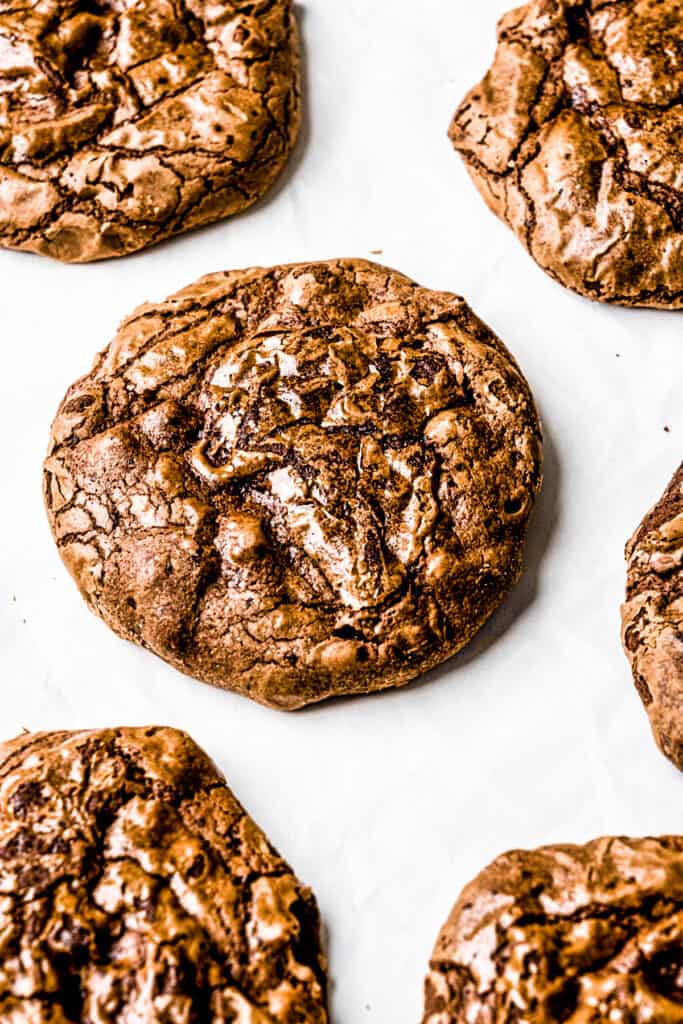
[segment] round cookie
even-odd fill
[[[320,949],[318,913],[313,894],[301,885],[231,793],[214,765],[186,734],[167,728],[116,729],[27,734],[0,746],[0,857],[2,864],[0,907],[0,999],[3,1020],[12,1024],[147,1021],[189,1024],[248,1022],[255,1024],[326,1024],[325,961]]]
[[[558,282],[592,299],[629,305],[668,308],[683,308],[683,150],[680,139],[683,128],[683,4],[678,0],[534,0],[502,17],[498,27],[498,47],[492,66],[482,82],[468,93],[453,119],[449,135],[489,207],[513,229],[538,264]]]
[[[520,575],[527,523],[540,482],[540,427],[528,386],[509,352],[458,296],[426,290],[395,272],[368,262],[345,260],[213,274],[159,304],[143,306],[129,318],[89,373],[69,390],[54,421],[44,476],[48,515],[59,550],[88,604],[120,635],[143,645],[188,674],[288,710],[330,696],[371,691],[405,683],[458,651],[476,633]]]
[[[264,194],[276,178],[295,142],[299,120],[299,72],[298,39],[291,1],[191,0],[45,0],[38,4],[22,0],[18,4],[0,3],[0,245],[42,253],[73,263],[127,254],[184,231],[238,213]]]
[[[683,464],[681,464],[657,505],[650,511],[626,546],[627,572],[626,600],[622,607],[622,642],[631,666],[636,687],[649,716],[656,741],[662,752],[683,772]]]
[[[632,839],[607,837],[581,846],[551,846],[532,851],[513,851],[498,858],[465,888],[437,938],[425,987],[424,1024],[478,1024],[524,1022],[528,1024],[604,1024],[609,1021],[679,1024],[682,1018],[683,992],[681,961],[683,946],[683,837]]]

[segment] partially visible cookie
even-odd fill
[[[301,885],[228,789],[218,770],[186,734],[167,728],[120,728],[95,731],[26,734],[0,746],[0,1001],[2,1020],[12,1024],[55,1024],[159,1022],[179,1024],[326,1024],[325,961],[320,949],[318,914],[313,894]]]
[[[683,3],[675,0],[534,0],[506,14],[498,25],[498,48],[491,68],[480,84],[469,92],[453,118],[449,136],[490,208],[514,230],[539,265],[560,283],[592,299],[638,306],[683,308]]]
[[[120,635],[143,645],[186,673],[276,707],[291,709],[332,696],[373,691],[407,682],[461,649],[491,615],[520,575],[527,526],[540,483],[541,439],[538,418],[526,380],[502,342],[454,294],[430,291],[389,269],[365,261],[342,260],[209,275],[162,303],[143,306],[130,317],[87,375],[69,389],[54,422],[44,474],[48,516],[60,553],[90,607]]]
[[[679,1024],[683,1018],[683,837],[633,839],[601,838],[583,846],[550,846],[531,851],[513,851],[498,858],[465,888],[437,938],[425,987],[424,1024],[601,1024],[612,1022]]]
[[[76,262],[126,254],[202,224],[224,218],[249,206],[272,185],[294,144],[299,124],[299,63],[297,31],[290,0],[250,3],[239,0],[100,0],[43,0],[38,4],[20,0],[16,3],[0,2],[0,244]]]
[[[622,637],[624,649],[631,665],[636,686],[650,719],[655,739],[664,754],[683,772],[683,464],[681,464],[657,505],[650,511],[626,546],[627,570],[626,600],[622,607]]]

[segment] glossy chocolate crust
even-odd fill
[[[493,64],[483,81],[467,95],[453,119],[449,135],[489,207],[512,228],[541,267],[562,284],[590,298],[629,305],[674,308],[683,308],[683,4],[680,0],[536,0],[503,16],[498,27],[498,47]]]
[[[26,734],[0,746],[0,1015],[6,1024],[80,1024],[87,1021],[102,1024],[208,1024],[326,1024],[325,962],[320,950],[318,915],[313,893],[302,886],[233,796],[215,766],[186,734],[167,728],[122,728],[93,731]]]
[[[76,263],[129,253],[181,232],[234,214],[257,200],[273,183],[295,142],[299,123],[298,38],[290,0],[67,0],[0,0],[0,244]]]
[[[453,654],[470,640],[518,578],[529,516],[540,481],[540,427],[528,386],[507,349],[456,295],[426,290],[394,271],[363,261],[338,261],[213,274],[160,303],[133,312],[90,372],[69,390],[55,419],[45,471],[45,492],[50,522],[63,559],[91,608],[119,634],[154,651],[184,672],[274,706],[290,709],[331,696],[399,686]]]
[[[580,846],[551,846],[532,851],[513,851],[498,858],[465,888],[437,939],[426,983],[424,1024],[606,1024],[613,1021],[628,1024],[679,1024],[683,1018],[683,838],[629,839],[608,837]]]
[[[665,755],[683,772],[683,463],[675,473],[659,503],[650,511],[626,547],[627,571],[626,600],[622,607],[622,637],[624,649],[631,665],[636,686],[649,716],[656,741]]]

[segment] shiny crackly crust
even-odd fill
[[[299,122],[298,37],[290,0],[98,0],[93,3],[82,0],[0,0],[0,244],[76,262],[121,255],[244,209],[262,195],[274,181],[295,142]]]
[[[610,1021],[656,1024],[678,1024],[683,1018],[683,837],[632,839],[607,837],[581,846],[551,846],[532,851],[513,851],[498,858],[466,887],[437,938],[426,983],[424,1024],[603,1024]]]
[[[213,764],[185,733],[159,727],[27,734],[0,746],[0,1015],[7,1024],[52,1024],[162,1022],[169,1024],[326,1024],[325,963],[319,944],[317,907],[312,893],[302,886],[233,796]]]
[[[590,298],[629,305],[683,308],[683,163],[680,139],[683,128],[683,4],[676,0],[535,0],[503,16],[498,28],[498,47],[493,64],[483,81],[468,93],[452,121],[450,136],[489,207],[513,229],[541,267],[561,283]]]
[[[683,463],[674,475],[661,499],[645,518],[626,547],[627,571],[626,600],[622,607],[622,639],[625,652],[631,665],[636,686],[649,716],[656,741],[663,752],[679,769],[683,770]]]
[[[457,296],[425,290],[396,272],[362,261],[334,261],[210,275],[158,305],[143,306],[129,318],[88,375],[70,388],[55,420],[45,471],[45,492],[50,522],[63,559],[90,605],[119,634],[144,645],[189,674],[278,707],[294,708],[329,696],[396,686],[448,657],[469,641],[520,575],[526,527],[540,479],[540,428],[528,386],[508,351]]]

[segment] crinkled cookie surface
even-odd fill
[[[317,907],[312,893],[302,886],[233,796],[215,767],[186,734],[168,728],[124,729],[27,734],[0,746],[0,1015],[6,1024],[135,1024],[235,1024],[326,1024],[325,962],[319,944]]]
[[[622,607],[622,637],[625,652],[630,662],[636,686],[649,716],[656,741],[664,754],[683,772],[683,463],[674,475],[661,499],[645,518],[626,547],[627,569],[626,601]]]
[[[683,1017],[683,838],[629,839],[608,837],[580,846],[554,846],[531,851],[514,851],[498,858],[465,888],[437,939],[426,984],[424,1024],[604,1024],[611,1021],[658,1024],[679,1024]]]
[[[562,284],[590,298],[636,306],[683,307],[683,4],[678,0],[535,0],[503,16],[498,29],[498,46],[493,65],[482,82],[468,93],[452,121],[450,136],[487,204],[514,230],[539,265]]]
[[[45,471],[45,495],[52,529],[62,557],[91,608],[119,634],[152,650],[186,673],[277,707],[293,708],[334,695],[364,692],[404,683],[462,648],[495,609],[521,572],[523,542],[540,478],[540,427],[528,386],[510,354],[458,296],[426,290],[394,271],[355,260],[212,274],[160,304],[143,306],[128,319],[89,373],[69,390],[55,419]]]
[[[129,253],[181,232],[239,212],[260,197],[274,181],[295,142],[299,122],[298,37],[290,0],[93,0],[0,1],[0,245],[42,253],[67,261],[86,261]]]

